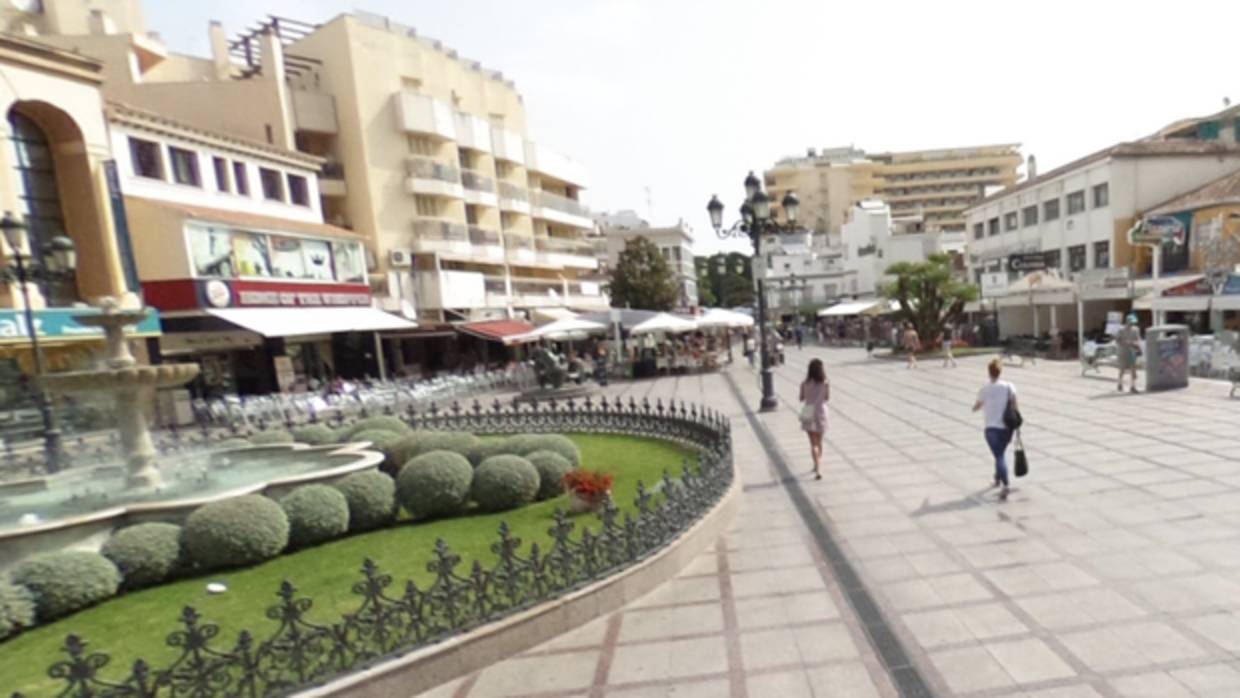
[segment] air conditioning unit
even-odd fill
[[[407,250],[397,249],[389,250],[389,266],[395,268],[409,268],[412,263],[412,254]]]

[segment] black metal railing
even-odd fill
[[[582,587],[648,557],[678,537],[715,505],[729,488],[733,478],[730,425],[723,415],[697,406],[588,398],[580,402],[480,406],[403,412],[402,417],[417,429],[473,431],[477,433],[580,432],[623,434],[664,439],[693,447],[699,455],[696,462],[685,461],[680,479],[666,471],[655,492],[638,482],[633,511],[622,513],[609,499],[591,527],[558,510],[548,531],[553,541],[545,551],[536,542],[526,545],[502,522],[490,550],[498,557],[487,567],[477,560],[464,572],[461,559],[442,539],[436,542],[427,568],[434,580],[422,587],[410,580],[398,586],[369,559],[360,561],[360,579],[351,586],[357,606],[328,624],[309,619],[315,601],[299,594],[292,581],[282,581],[265,616],[278,625],[262,637],[247,630],[229,647],[220,639],[221,627],[204,619],[193,607],[184,608],[166,642],[178,657],[158,667],[141,660],[110,674],[108,653],[90,649],[85,638],[69,634],[61,648],[65,656],[50,666],[47,675],[59,683],[55,695],[80,697],[232,696],[253,698],[285,695],[362,669],[501,618]]]

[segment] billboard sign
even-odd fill
[[[1012,271],[1021,272],[1021,273],[1039,271],[1046,269],[1046,258],[1044,254],[1040,253],[1019,253],[1010,255],[1008,259],[1008,269]]]
[[[1143,221],[1129,232],[1129,240],[1130,244],[1163,245],[1169,243],[1173,243],[1178,246],[1183,246],[1186,234],[1186,228],[1182,220],[1174,216],[1154,216]]]

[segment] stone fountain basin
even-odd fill
[[[140,387],[165,387],[182,385],[192,380],[198,375],[200,368],[198,364],[183,363],[179,364],[137,365],[127,367],[48,374],[42,377],[42,381],[45,387],[54,392],[118,391]]]
[[[124,504],[34,524],[0,529],[0,574],[14,566],[22,559],[38,553],[68,549],[98,551],[115,530],[138,523],[159,522],[182,524],[192,511],[205,504],[249,494],[260,494],[277,498],[303,484],[332,482],[357,472],[377,469],[385,457],[381,453],[368,450],[370,441],[342,445],[310,446],[303,444],[281,444],[246,447],[213,452],[212,456],[244,452],[246,456],[260,455],[265,452],[282,455],[292,452],[320,455],[325,461],[342,460],[347,462],[316,471],[251,483],[199,496],[180,497],[162,501],[147,501]],[[48,478],[33,479],[0,485],[0,497],[48,490],[62,477],[87,478],[124,472],[124,466],[103,466],[86,471],[71,471]]]

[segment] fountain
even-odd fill
[[[47,375],[43,379],[43,384],[49,391],[58,393],[109,392],[114,395],[119,435],[128,471],[127,485],[134,488],[156,488],[162,484],[161,474],[155,466],[156,453],[150,435],[146,407],[152,401],[155,388],[183,386],[197,376],[200,366],[188,363],[139,366],[129,350],[124,327],[135,325],[146,317],[149,311],[142,308],[123,308],[115,298],[105,297],[98,304],[102,312],[73,316],[80,325],[103,328],[107,346],[105,368]]]

